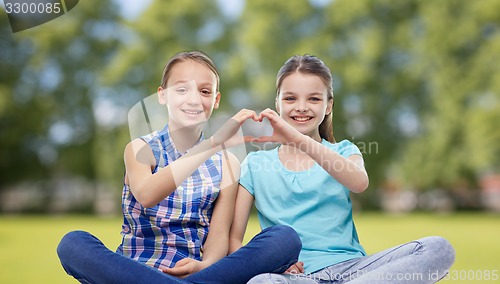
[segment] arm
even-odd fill
[[[203,262],[206,268],[228,254],[229,244],[229,236],[231,225],[233,218],[238,186],[238,182],[240,173],[240,164],[237,158],[232,153],[226,152],[229,154],[223,169],[223,178],[221,184],[221,190],[216,202],[210,225],[210,230],[204,245]]]
[[[155,164],[155,160],[151,148],[142,139],[137,139],[129,143],[126,147],[124,156],[126,171],[126,181],[135,197],[144,207],[152,207],[168,196],[189,176],[205,161],[217,152],[221,150],[223,143],[231,143],[227,147],[241,143],[250,141],[251,137],[235,137],[242,123],[247,119],[251,118],[255,120],[259,119],[254,111],[246,110],[241,110],[224,124],[209,140],[205,140],[200,143],[191,149],[187,154],[163,168],[158,169],[156,173],[152,174],[151,169]]]
[[[135,139],[126,146],[124,157],[126,172],[126,179],[135,198],[145,207],[150,207],[154,206],[170,194],[190,175],[205,161],[218,151],[217,147],[213,147],[210,141],[206,140],[193,147],[189,153],[165,167],[159,169],[154,175],[151,168],[156,164],[151,148],[142,139]]]
[[[346,158],[318,142],[314,140],[310,137],[302,134],[302,137],[298,137],[298,144],[296,144],[300,149],[306,153],[313,159],[335,179],[354,193],[362,193],[368,186],[369,181],[368,176],[364,167],[364,161],[361,155],[352,155]]]
[[[251,211],[254,200],[254,197],[241,185],[239,185],[233,221],[230,232],[229,237],[229,254],[230,254],[241,248],[247,225]]]
[[[238,181],[240,170],[240,163],[232,153],[224,152],[226,158],[223,161],[223,171],[221,185],[221,190],[215,204],[210,224],[210,227],[206,242],[204,244],[203,249],[202,262],[191,258],[185,258],[177,262],[173,268],[163,268],[162,271],[171,275],[184,278],[189,275],[205,268],[216,262],[228,254],[229,240],[229,233],[233,217]]]
[[[274,130],[272,137],[263,137],[258,140],[260,142],[266,142],[270,141],[277,142],[295,147],[307,154],[330,174],[334,178],[343,185],[353,192],[358,193],[363,192],[368,186],[369,181],[368,176],[364,167],[364,163],[363,158],[359,155],[352,155],[346,158],[337,153],[310,137],[301,133],[283,120],[274,110],[266,109],[260,114],[264,117],[268,118]]]

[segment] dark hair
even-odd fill
[[[219,74],[215,65],[211,59],[204,53],[200,51],[183,51],[185,52],[180,52],[171,57],[165,66],[163,70],[162,78],[160,86],[163,88],[166,88],[167,82],[170,75],[171,70],[175,64],[188,60],[192,60],[199,63],[206,65],[216,76],[217,80],[216,91],[218,91],[220,82]]]
[[[315,75],[321,78],[321,79],[327,88],[327,99],[333,101],[334,97],[333,94],[333,78],[330,70],[323,61],[316,57],[308,54],[303,55],[296,55],[287,60],[283,66],[280,69],[277,75],[276,87],[277,97],[278,95],[284,78],[296,72]],[[333,105],[330,114],[326,115],[319,127],[319,131],[320,137],[332,143],[335,143],[335,139],[333,133]]]

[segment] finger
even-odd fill
[[[291,274],[298,274],[299,272],[298,267],[297,269],[296,265],[293,265],[287,269],[286,272],[286,273]]]
[[[260,113],[262,114],[271,115],[275,114],[276,115],[278,114],[273,110],[269,108],[267,108]]]
[[[176,267],[180,267],[186,265],[192,261],[192,259],[190,258],[184,258],[182,259],[177,262],[176,263],[174,267],[174,268]]]
[[[173,268],[163,268],[162,271],[169,274],[174,275],[183,274],[183,271],[187,269],[186,266],[186,265],[190,263],[192,261],[188,258],[184,258],[177,262]]]
[[[264,117],[262,113],[270,109],[267,109],[261,112],[257,115],[257,120],[255,121],[261,122],[263,122],[261,121],[265,118]]]
[[[260,115],[259,115],[255,112],[253,110],[253,113],[251,117],[254,121],[259,122],[261,121]]]
[[[261,114],[262,118],[266,118],[271,122],[275,122],[279,116],[280,115],[276,115],[278,114],[271,110],[267,112],[261,112]]]
[[[173,276],[181,276],[189,274],[189,270],[186,267],[182,266],[180,267],[169,268],[165,268],[164,267],[163,272]]]
[[[258,122],[262,122],[263,117],[262,116],[260,113],[258,114],[256,114],[256,116],[254,120],[254,121]]]
[[[262,111],[263,112],[272,112],[273,110],[269,108],[267,108]]]
[[[243,136],[243,140],[245,143],[254,142],[258,142],[258,138],[251,136]]]
[[[251,118],[254,120],[258,119],[258,117],[255,111],[251,110],[243,109],[237,113],[234,117],[239,123],[240,124],[241,124],[246,120],[250,118]]]
[[[272,136],[262,136],[264,137],[255,138],[252,142],[264,143],[265,142],[279,142],[279,141],[276,137]]]
[[[300,273],[304,273],[304,263],[302,262],[297,262],[295,266],[296,266],[299,272]]]
[[[270,120],[272,119],[274,115],[280,116],[276,113],[276,112],[269,108],[266,108],[266,109],[260,112],[259,115],[259,120],[261,123],[263,119],[266,118]]]

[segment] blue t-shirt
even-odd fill
[[[352,217],[352,204],[349,196],[350,191],[336,180],[316,162],[309,170],[299,171],[291,171],[285,168],[278,157],[278,148],[270,150],[253,152],[249,154],[243,162],[240,183],[248,192],[254,196],[260,224],[263,229],[275,225],[287,225],[293,227],[299,235],[302,242],[302,249],[298,260],[305,262],[305,273],[312,273],[340,262],[367,255],[359,242],[355,226]],[[355,154],[361,155],[357,146],[347,140],[333,144],[323,139],[322,144],[345,157]]]

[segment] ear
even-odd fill
[[[333,111],[333,107],[334,103],[333,99],[329,99],[327,103],[327,106],[325,115],[328,115]]]
[[[277,95],[275,99],[275,105],[276,111],[279,115],[280,114],[280,110],[278,100],[279,95]]]
[[[214,109],[218,109],[220,103],[220,99],[221,95],[220,92],[218,92],[215,98]]]
[[[159,88],[158,86],[158,90],[157,92],[158,96],[158,100],[161,105],[166,105],[167,103],[167,101],[166,90],[164,89],[160,86]]]

